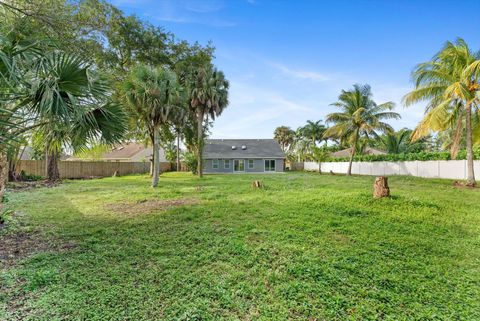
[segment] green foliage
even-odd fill
[[[371,195],[372,177],[351,177],[292,172],[280,175],[209,175],[200,181],[188,173],[166,173],[159,189],[149,188],[146,176],[131,176],[82,181],[72,181],[57,187],[11,193],[8,207],[24,213],[18,236],[28,236],[29,244],[35,244],[35,249],[14,266],[1,266],[0,320],[103,320],[107,319],[142,320],[310,320],[480,320],[480,286],[478,279],[480,220],[479,189],[453,189],[449,180],[430,180],[408,177],[390,177],[389,182],[393,195],[388,199],[374,200]],[[173,200],[180,203],[194,198],[199,203],[154,208],[160,201]],[[260,178],[265,189],[251,189],[251,182]],[[14,240],[15,234],[6,234],[0,230],[2,240]],[[125,208],[134,208],[134,212],[124,213]]]
[[[377,161],[417,161],[440,160],[451,160],[450,152],[442,151],[444,152],[428,152],[406,153],[393,154],[377,155],[355,155],[353,160],[356,161],[374,162]],[[349,161],[350,157],[339,157],[341,158],[328,157],[326,161],[331,162],[345,162]],[[457,160],[465,160],[467,155],[466,150],[462,150],[458,152]],[[480,149],[474,149],[474,159],[480,159]]]
[[[188,170],[194,174],[197,174],[197,159],[196,155],[192,152],[185,152],[183,155],[183,160]]]

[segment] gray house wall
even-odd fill
[[[261,173],[265,172],[264,165],[264,161],[267,159],[273,159],[276,161],[275,165],[275,172],[284,172],[284,159],[276,158],[266,158],[264,159],[254,159],[254,165],[253,169],[248,169],[248,159],[244,159],[245,165],[244,167],[245,173]],[[204,159],[204,173],[234,173],[234,159],[228,159],[230,162],[230,168],[225,170],[224,166],[224,159],[219,159],[219,169],[214,169],[212,165],[213,161],[212,159]],[[273,172],[266,172],[267,173],[275,173]]]

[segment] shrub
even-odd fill
[[[429,152],[407,153],[394,154],[376,155],[357,155],[354,157],[354,161],[361,162],[389,161],[418,161],[441,160],[451,160],[450,153],[445,151],[440,152]],[[332,162],[348,162],[350,157],[346,157],[336,158],[330,157],[325,161]],[[466,160],[466,150],[460,150],[456,159],[457,160]],[[474,159],[480,159],[480,149],[474,149]]]
[[[190,152],[186,152],[183,156],[185,164],[188,170],[192,172],[193,174],[197,174],[197,159],[194,153]]]

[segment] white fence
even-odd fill
[[[429,178],[462,179],[466,179],[467,169],[467,165],[466,160],[450,160],[446,161],[440,160],[438,161],[416,161],[394,162],[353,162],[352,167],[352,174],[377,176],[400,175],[405,175]],[[321,164],[322,172],[346,173],[348,169],[348,162],[325,162]],[[304,162],[304,170],[309,171],[318,171],[318,163],[314,162]],[[474,169],[476,173],[480,173],[480,160],[474,161]]]

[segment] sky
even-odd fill
[[[215,0],[112,0],[112,3],[128,14],[134,14],[140,18],[175,34],[179,39],[206,44],[211,41],[216,48],[214,64],[225,73],[230,83],[229,105],[215,122],[211,134],[211,138],[272,138],[274,129],[282,124],[295,129],[305,124],[307,120],[325,120],[326,115],[336,110],[331,104],[336,101],[342,89],[348,90],[355,84],[368,84],[372,87],[373,97],[378,104],[392,100],[403,119],[390,121],[396,130],[406,127],[414,128],[423,116],[425,107],[421,104],[406,108],[401,103],[402,96],[413,88],[410,75],[416,64],[429,60],[448,40],[452,41],[459,37],[464,38],[474,50],[480,50],[480,35],[478,24],[480,1],[444,0],[349,1],[343,0],[319,1]]]

